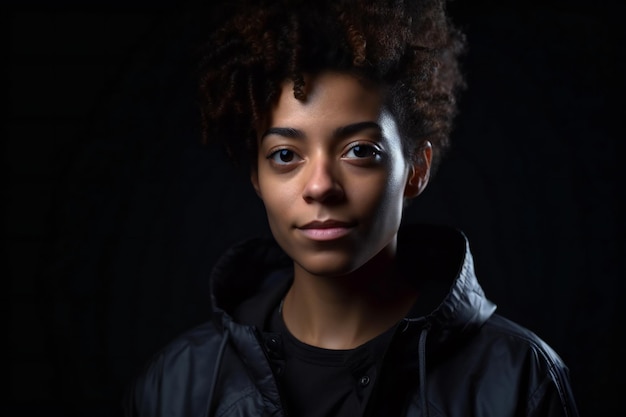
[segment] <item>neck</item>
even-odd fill
[[[310,345],[330,349],[349,349],[354,348],[383,333],[404,317],[415,301],[417,294],[400,275],[395,272],[395,258],[379,254],[364,266],[348,275],[327,277],[316,276],[308,273],[296,264],[294,270],[294,281],[284,300],[283,309],[283,318],[288,329],[299,340]]]

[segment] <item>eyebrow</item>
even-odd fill
[[[342,126],[336,129],[333,134],[334,137],[342,138],[350,136],[364,130],[371,129],[375,129],[380,135],[382,132],[382,128],[378,123],[371,121],[365,121]],[[305,133],[298,129],[286,127],[270,127],[265,131],[261,137],[261,140],[270,135],[276,135],[294,139],[302,139],[306,137]]]
[[[267,136],[272,135],[276,135],[296,139],[301,139],[305,137],[305,133],[300,130],[292,128],[284,127],[271,127],[266,130],[261,137],[261,141]]]

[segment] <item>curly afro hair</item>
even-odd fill
[[[203,49],[200,69],[199,99],[203,125],[203,141],[221,143],[234,161],[248,164],[256,158],[256,126],[277,98],[283,81],[290,80],[294,83],[293,91],[295,99],[304,100],[304,74],[332,70],[349,72],[383,87],[388,91],[385,105],[395,118],[402,136],[405,153],[409,159],[426,139],[433,144],[433,172],[449,144],[449,136],[457,110],[456,95],[465,84],[459,65],[459,58],[465,48],[465,37],[450,21],[446,13],[445,0],[338,0],[332,1],[258,0],[243,2],[223,25],[212,34]]]

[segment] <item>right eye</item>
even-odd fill
[[[287,165],[295,163],[302,159],[292,150],[283,148],[275,151],[270,154],[267,158],[273,163],[279,165]]]

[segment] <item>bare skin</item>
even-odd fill
[[[346,276],[329,278],[313,277],[303,273],[298,274],[285,298],[283,308],[283,318],[288,329],[297,339],[310,345],[330,349],[351,349],[357,347],[383,333],[403,318],[414,303],[418,294],[400,279],[381,282],[380,276],[389,277],[389,270],[392,266],[392,260],[375,259],[368,263],[365,267]]]
[[[283,317],[288,329],[296,338],[309,345],[331,349],[348,349],[356,347],[384,332],[406,315],[417,295],[401,277],[394,273],[397,234],[405,200],[419,195],[427,184],[431,158],[431,144],[422,147],[418,159],[408,161],[394,119],[383,107],[382,95],[379,90],[365,86],[350,75],[326,71],[307,80],[307,101],[294,99],[291,84],[285,84],[277,103],[270,112],[267,123],[258,130],[258,160],[251,176],[252,183],[265,206],[271,230],[278,243],[294,261],[294,281],[283,304]]]

